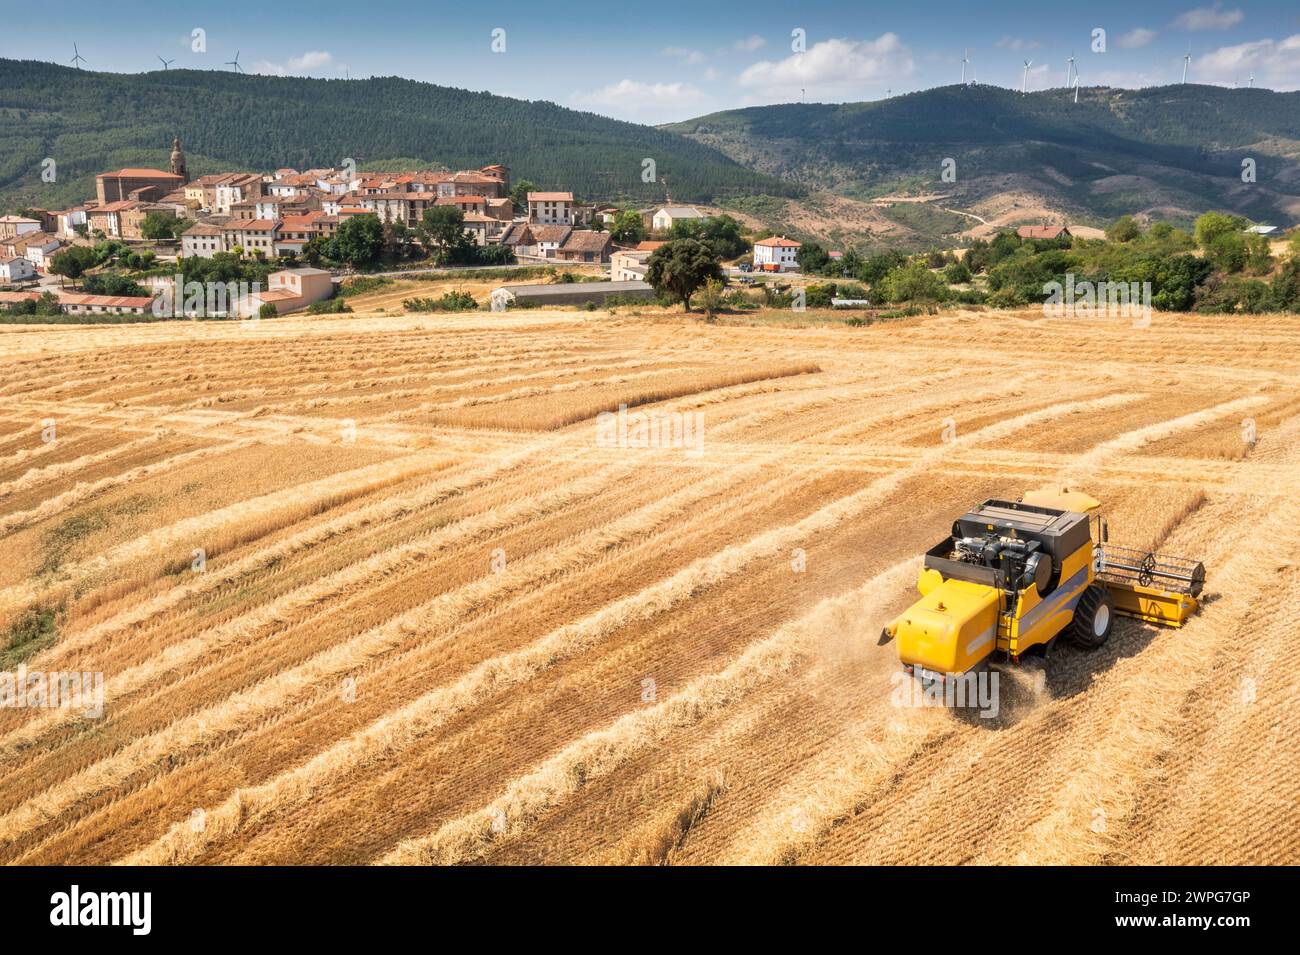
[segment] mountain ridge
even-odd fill
[[[902,189],[943,189],[971,206],[1008,187],[1024,190],[1063,215],[1099,222],[1127,213],[1147,213],[1182,221],[1215,207],[1281,223],[1300,217],[1300,93],[1278,93],[1264,89],[1234,90],[1190,84],[1134,90],[1099,87],[1081,88],[1077,105],[1072,92],[1061,88],[1024,95],[997,86],[946,86],[871,102],[836,104],[784,104],[722,111],[659,127],[712,146],[750,168],[816,189],[870,199]],[[1241,159],[1255,160],[1255,182],[1242,182]],[[952,159],[956,175],[953,183],[942,180],[943,160]]]
[[[530,179],[543,188],[566,188],[586,198],[663,201],[667,179],[674,201],[703,201],[754,192],[796,196],[800,189],[751,171],[709,147],[671,133],[541,101],[528,101],[394,77],[347,80],[265,76],[221,71],[171,70],[132,74],[100,73],[42,62],[0,59],[0,209],[62,206],[93,195],[95,173],[128,166],[165,166],[173,135],[181,136],[192,175],[229,170],[266,171],[281,167],[334,166],[351,157],[361,168],[382,170],[405,162],[467,169],[498,161],[511,167],[513,179]],[[40,164],[48,157],[56,160],[57,182],[43,183]],[[642,182],[643,159],[656,160],[656,182]]]

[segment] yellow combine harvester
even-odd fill
[[[1094,513],[1101,503],[1081,492],[1051,487],[1029,492],[1018,502],[987,500],[956,520],[950,535],[927,552],[917,585],[922,598],[883,629],[880,644],[895,640],[903,667],[926,682],[941,681],[1004,658],[1017,663],[1027,652],[1043,652],[1061,634],[1081,648],[1096,649],[1110,636],[1115,613],[1177,628],[1196,610],[1205,577],[1202,563],[1109,545],[1106,521]]]

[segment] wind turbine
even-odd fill
[[[1074,62],[1075,64],[1075,56],[1072,52],[1067,61],[1067,79],[1066,86],[1068,89],[1071,85],[1071,78],[1075,71]]]
[[[231,61],[227,61],[224,65],[229,65],[233,66],[236,72],[240,73],[244,72],[239,62],[240,51],[237,51],[235,58]]]
[[[969,56],[969,50],[965,48],[961,62],[962,64],[962,86],[966,85],[966,66],[970,63]]]
[[[165,71],[169,68],[170,64],[175,62],[175,59],[169,60],[162,58],[161,55],[156,55],[158,59],[162,62]]]
[[[70,62],[78,69],[82,68],[79,63],[86,62],[84,58],[80,56],[78,46],[74,41],[74,56]]]
[[[1024,61],[1024,71],[1022,79],[1022,95],[1025,95],[1027,88],[1027,76],[1033,61],[1028,59]]]
[[[1253,89],[1253,83],[1255,78],[1253,70],[1249,77],[1248,89],[1249,88]]]
[[[1182,77],[1182,83],[1186,84],[1187,81],[1188,67],[1190,60],[1190,43],[1188,49],[1184,56],[1184,65]]]
[[[1076,70],[1074,81],[1074,96],[1073,100],[1076,105],[1078,103],[1079,85],[1080,87],[1079,76]]]

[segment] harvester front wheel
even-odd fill
[[[1076,606],[1069,634],[1071,642],[1080,649],[1091,650],[1101,647],[1109,637],[1113,627],[1114,617],[1114,609],[1112,597],[1104,587],[1091,585],[1082,594]]]

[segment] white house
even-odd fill
[[[65,238],[74,238],[77,234],[76,226],[87,227],[87,214],[84,206],[73,206],[66,210],[57,213],[58,233]]]
[[[55,237],[37,233],[38,238],[34,238],[26,243],[23,255],[36,271],[43,273],[47,270],[50,258],[62,247],[62,243]]]
[[[222,227],[207,223],[197,223],[180,235],[182,257],[212,258],[217,252],[225,251]]]
[[[231,207],[238,203],[260,197],[260,179],[251,176],[247,176],[235,181],[216,185],[215,196],[212,211],[218,214],[227,215],[231,213]]]
[[[707,218],[702,212],[694,207],[684,206],[665,206],[656,210],[651,220],[651,229],[661,232],[670,230],[676,222],[681,221]]]
[[[0,257],[0,283],[6,284],[23,281],[33,278],[35,273],[32,265],[26,258],[18,257],[4,259]]]
[[[573,231],[571,227],[566,225],[542,225],[530,227],[530,231],[537,242],[534,253],[537,257],[549,258],[555,258],[558,251]]]
[[[615,282],[630,281],[644,281],[648,268],[648,260],[652,251],[622,250],[612,254],[610,261],[610,280]]]
[[[528,192],[528,222],[545,225],[570,225],[572,221],[573,194],[569,192]]]
[[[753,261],[754,267],[769,271],[788,271],[797,270],[796,254],[801,246],[800,242],[780,236],[763,239],[754,243]]]

